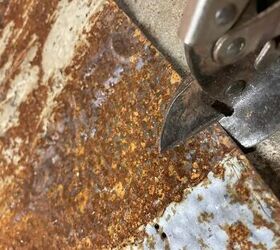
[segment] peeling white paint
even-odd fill
[[[61,92],[67,83],[67,79],[62,70],[71,63],[78,41],[81,42],[82,31],[85,30],[87,26],[91,26],[95,23],[88,20],[96,13],[101,10],[105,2],[104,0],[98,0],[94,1],[86,0],[82,1],[78,0],[74,0],[70,2],[67,0],[61,0],[59,3],[56,15],[56,20],[52,27],[44,46],[42,63],[44,75],[43,81],[46,85],[50,78],[53,82],[53,86],[49,91],[45,107],[41,114],[41,118],[40,121],[43,121],[43,130],[46,131],[48,121],[46,120],[50,115],[55,104],[55,99]]]
[[[25,101],[29,93],[30,93],[38,86],[39,72],[39,66],[31,66],[31,62],[36,55],[37,50],[37,46],[33,46],[27,51],[23,61],[20,67],[19,74],[12,80],[5,100],[0,103],[0,135],[2,135],[10,128],[17,125],[19,116],[18,108],[21,103]]]
[[[248,186],[254,195],[250,198],[250,202],[242,204],[233,201],[229,194],[229,189],[234,190],[237,182],[240,178],[240,176],[245,167],[242,162],[231,156],[222,163],[225,169],[225,180],[215,177],[211,171],[208,175],[208,180],[211,183],[206,185],[206,181],[193,188],[187,190],[185,199],[179,203],[172,203],[166,209],[163,215],[159,218],[155,219],[153,223],[147,225],[145,230],[148,236],[144,240],[143,245],[144,249],[150,249],[150,242],[157,249],[164,249],[167,245],[172,249],[190,249],[194,250],[202,249],[202,242],[211,249],[226,249],[228,241],[228,236],[223,227],[227,225],[232,225],[240,221],[248,228],[251,233],[249,240],[255,244],[262,243],[268,249],[273,249],[276,245],[277,239],[271,229],[264,226],[258,228],[254,223],[254,212],[262,216],[264,220],[273,225],[279,229],[279,225],[272,219],[272,212],[264,201],[264,197],[272,196],[272,194],[265,191],[258,193],[254,190],[257,186],[253,179]],[[199,221],[199,216],[205,212],[214,216],[206,222]],[[160,235],[161,231],[167,235],[167,239],[163,240]],[[155,222],[161,227],[158,232],[154,227]],[[201,201],[198,197],[202,197]]]
[[[43,123],[42,125],[44,133],[47,131],[48,122],[46,118],[48,118],[50,115],[54,106],[55,106],[55,99],[61,92],[66,84],[65,81],[66,81],[61,72],[58,72],[58,73],[54,75],[52,79],[53,81],[53,85],[49,91],[46,103],[44,108],[41,114],[40,123],[43,119]]]
[[[46,82],[53,74],[62,69],[69,64],[74,55],[75,47],[86,25],[91,23],[87,21],[91,18],[91,16],[101,9],[104,3],[104,0],[98,0],[94,1],[86,0],[83,1],[79,0],[74,0],[70,2],[67,0],[61,0],[57,8],[57,18],[55,22],[52,26],[52,28],[45,43],[43,53],[43,62],[42,62],[44,74],[44,81]]]
[[[47,126],[45,119],[49,116],[54,106],[54,100],[61,92],[67,83],[67,77],[63,73],[63,69],[70,64],[75,52],[78,41],[80,42],[83,30],[88,29],[88,26],[94,25],[94,22],[89,22],[89,19],[101,9],[106,1],[98,0],[94,1],[88,0],[74,0],[70,2],[67,0],[63,0],[59,2],[55,15],[55,21],[44,45],[42,58],[43,76],[43,84],[47,85],[51,78],[54,84],[48,92],[48,97],[43,111],[41,114],[41,121],[44,120],[43,127]],[[12,81],[5,100],[0,105],[0,135],[2,135],[10,128],[17,125],[19,113],[18,108],[21,103],[25,101],[26,96],[34,89],[38,86],[38,78],[39,68],[36,66],[31,66],[30,61],[35,57],[37,50],[37,46],[32,45],[36,40],[36,35],[27,47],[31,47],[27,52],[23,61],[20,66],[20,73]],[[13,30],[14,24],[11,22],[4,30],[0,42],[0,53],[4,51],[11,35]],[[6,62],[5,66],[1,68],[0,85],[4,80],[7,71],[13,63],[13,57]],[[21,32],[17,32],[13,39],[12,43],[15,43]],[[24,26],[29,19],[24,18]],[[28,7],[26,11],[32,11]]]
[[[11,68],[12,66],[13,61],[13,57],[14,55],[12,54],[10,55],[9,56],[9,57],[7,61],[2,67],[1,69],[0,67],[0,85],[2,85],[3,84],[5,79],[6,79],[7,74]]]

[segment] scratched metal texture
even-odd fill
[[[122,248],[221,249],[279,249],[280,206],[278,201],[257,175],[245,158],[218,125],[210,127],[183,145],[162,155],[158,153],[158,140],[165,110],[170,99],[181,79],[163,57],[132,23],[113,1],[97,0],[5,0],[0,2],[0,178],[0,247],[10,249],[99,249]]]

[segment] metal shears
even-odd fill
[[[227,132],[243,147],[252,147],[273,133],[280,128],[280,38],[280,1],[236,0],[189,0],[183,16],[182,23],[179,34],[184,42],[186,58],[192,75],[195,81],[183,81],[174,96],[167,111],[160,140],[160,149],[163,151],[179,144],[213,123],[218,121]]]

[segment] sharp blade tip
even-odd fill
[[[169,150],[173,148],[178,144],[175,143],[177,142],[169,139],[171,138],[169,138],[165,135],[164,137],[163,133],[160,139],[159,148],[159,152],[160,154],[164,153]]]
[[[160,137],[159,146],[159,153],[161,154],[166,152],[170,147],[170,143],[168,143],[168,138],[166,137],[166,133],[164,133],[164,130],[163,130]]]

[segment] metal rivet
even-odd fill
[[[230,43],[227,47],[226,52],[227,56],[233,57],[238,55],[243,49],[245,46],[245,39],[240,37],[238,38],[237,38]]]
[[[231,22],[235,19],[237,12],[237,10],[234,4],[228,4],[228,5],[218,10],[215,15],[216,23],[219,25],[225,25]]]

